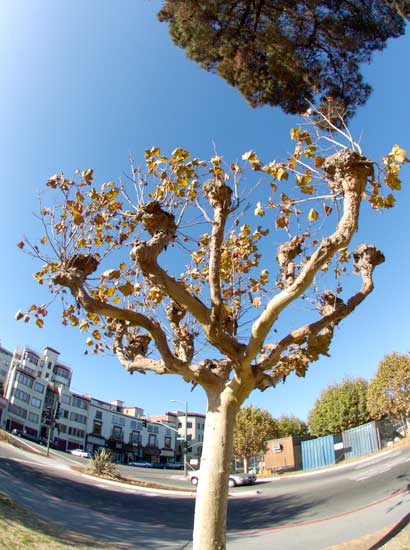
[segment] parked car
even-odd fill
[[[89,459],[91,458],[91,454],[83,449],[81,448],[76,448],[78,449],[73,449],[69,451],[72,455],[80,457]]]
[[[140,467],[147,468],[151,468],[153,467],[152,463],[145,461],[134,461],[128,463],[128,466]]]
[[[246,474],[244,473],[230,473],[229,475],[228,486],[231,487],[254,484],[256,482],[256,478],[255,474],[251,473]],[[193,485],[197,485],[200,477],[200,470],[197,470],[188,472],[188,477]]]
[[[31,441],[41,445],[47,445],[47,439],[37,435],[31,433],[25,430],[14,429],[10,432],[14,435]]]
[[[163,465],[167,469],[179,470],[183,470],[184,468],[184,464],[180,462],[169,462]]]

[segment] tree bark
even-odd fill
[[[247,457],[243,457],[244,472],[247,473],[248,473],[248,459]]]
[[[236,416],[240,408],[242,401],[238,401],[230,388],[212,388],[207,390],[208,402],[199,482],[197,488],[193,541],[193,550],[224,550],[226,546],[226,525],[228,494],[228,480],[231,466],[233,445],[233,435]]]

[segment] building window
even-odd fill
[[[9,403],[9,412],[13,414],[22,418],[26,419],[27,415],[27,410],[17,405]]]
[[[30,399],[30,395],[26,392],[22,390],[15,388],[13,388],[12,395],[14,397],[23,402],[28,403]]]
[[[56,365],[53,370],[53,372],[55,375],[68,380],[70,377],[70,372],[66,368]]]
[[[40,408],[41,406],[41,400],[35,397],[32,397],[31,400],[31,405],[36,408]]]
[[[136,431],[132,431],[130,435],[130,443],[135,444],[139,444],[141,441],[141,436],[140,432]]]
[[[45,386],[42,384],[38,382],[35,382],[34,386],[34,390],[39,393],[44,393]]]
[[[39,415],[35,414],[36,413],[29,412],[28,416],[28,420],[33,423],[37,424],[39,420]]]
[[[187,422],[187,428],[192,428],[192,422]]]
[[[154,433],[159,434],[159,426],[157,426],[149,424],[147,429],[149,433]]]
[[[156,447],[157,437],[156,435],[151,433],[152,434],[149,434],[148,446],[151,447]]]
[[[69,411],[67,410],[61,410],[61,415],[62,413],[63,418],[69,418]]]
[[[113,415],[112,419],[112,423],[115,424],[122,426],[125,426],[125,418],[121,416],[115,416]]]
[[[48,362],[47,368],[50,369],[51,369],[52,364],[51,360],[50,362]]]
[[[100,419],[101,421],[102,417],[102,411],[98,410],[97,410],[95,414],[95,418],[98,419]]]
[[[29,352],[25,352],[23,359],[25,359],[34,365],[37,366],[39,361],[38,357],[37,357],[33,354]]]
[[[63,424],[59,423],[58,425],[57,423],[57,430],[61,433],[66,433],[67,429],[67,426]]]
[[[102,429],[102,423],[97,421],[94,421],[93,426],[93,433],[97,435],[101,435]]]
[[[113,426],[112,431],[112,438],[115,439],[122,439],[122,427],[118,426]]]
[[[69,395],[63,394],[61,396],[61,402],[65,404],[70,405],[71,403],[71,397]]]
[[[85,434],[86,433],[82,430],[77,428],[71,427],[69,427],[68,430],[68,434],[76,437],[83,438]]]
[[[74,421],[79,423],[86,424],[87,420],[87,417],[78,413],[74,412],[71,412],[70,416],[70,420]]]
[[[89,409],[88,408],[88,403],[86,400],[76,397],[73,396],[72,401],[72,406],[78,408],[85,410]]]
[[[34,387],[33,386],[33,379],[30,377],[20,372],[19,372],[16,378],[17,378],[18,382],[30,388]]]
[[[171,438],[170,436],[166,436],[164,439],[164,448],[167,449],[171,449]]]

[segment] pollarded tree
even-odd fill
[[[371,420],[367,404],[367,398],[368,384],[366,380],[361,378],[355,379],[347,379],[336,385],[330,386],[322,392],[320,398],[316,401],[312,410],[309,415],[308,421],[310,432],[315,435],[320,436],[331,434],[337,434],[343,431],[361,425]]]
[[[277,428],[276,423],[272,416],[268,411],[254,407],[250,405],[241,409],[237,415],[234,433],[234,445],[233,449],[234,455],[243,458],[244,462],[244,471],[248,472],[248,462],[249,458],[265,450],[265,445],[267,440],[277,437]]]
[[[277,437],[299,436],[303,436],[308,434],[308,428],[307,424],[298,418],[294,416],[286,416],[284,415],[277,419]]]
[[[327,156],[320,156],[314,132],[298,128],[290,133],[296,144],[294,153],[284,162],[262,162],[252,150],[241,157],[251,170],[247,171],[236,163],[226,165],[219,155],[207,162],[191,157],[187,151],[179,147],[166,157],[157,147],[145,151],[146,171],[131,168],[134,185],[127,189],[110,181],[96,187],[92,169],[85,170],[72,181],[61,174],[51,177],[46,184],[62,199],[52,207],[40,205],[43,232],[38,242],[20,241],[19,246],[44,262],[35,277],[40,284],[48,283],[53,298],[62,297],[62,322],[88,333],[87,344],[95,353],[111,347],[126,371],[180,376],[189,384],[202,386],[208,399],[200,479],[197,494],[194,530],[194,550],[224,549],[225,538],[229,467],[231,463],[235,419],[244,400],[256,389],[263,391],[283,381],[292,372],[304,377],[309,364],[328,354],[335,327],[373,291],[373,270],[385,257],[370,244],[361,244],[352,253],[347,249],[358,226],[360,207],[365,198],[375,208],[393,206],[393,195],[382,196],[382,188],[400,189],[399,166],[406,161],[406,152],[396,145],[378,170],[353,142],[330,154],[331,137],[326,140]],[[282,313],[304,299],[317,300],[317,314],[306,311],[306,322],[281,335],[275,325]],[[360,290],[343,300],[342,277],[350,261],[363,280]],[[16,317],[43,326],[48,305],[32,305],[27,312],[19,312]],[[240,196],[252,189],[252,177],[259,178],[254,212],[242,204]],[[276,258],[272,251],[273,242],[279,242]],[[204,342],[208,347],[208,356],[204,358]],[[158,261],[168,261],[166,269]]]
[[[360,64],[369,61],[373,51],[384,49],[387,39],[401,36],[405,30],[405,21],[410,18],[409,0],[229,0],[200,1],[196,0],[165,0],[158,15],[160,20],[168,23],[169,31],[174,43],[185,50],[188,57],[207,70],[216,73],[239,91],[252,106],[267,105],[278,106],[288,113],[302,113],[319,98],[330,97],[341,113],[345,108],[345,115],[353,114],[356,106],[365,103],[371,87],[364,83],[360,71]]]
[[[375,376],[370,382],[368,390],[368,405],[370,413],[373,417],[378,419],[387,416],[397,419],[406,418],[410,417],[410,354],[391,353],[393,354],[386,355],[380,363]]]

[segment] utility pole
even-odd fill
[[[185,418],[184,439],[184,448],[183,446],[184,452],[184,475],[186,478],[187,474],[187,460],[188,448],[187,433],[188,411],[188,401],[170,400],[170,402],[179,403],[181,403],[185,405]]]
[[[56,423],[56,419],[58,419],[60,415],[60,403],[57,399],[56,405],[54,409],[50,409],[48,430],[47,447],[46,454],[47,458],[49,456],[49,452],[51,439],[51,435],[53,434]]]

